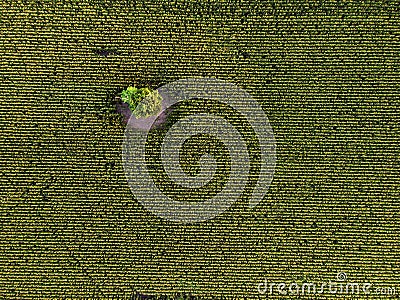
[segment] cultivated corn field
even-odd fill
[[[234,1],[74,0],[2,1],[0,13],[0,176],[1,217],[0,267],[0,297],[6,299],[120,299],[260,299],[314,298],[323,299],[389,299],[395,296],[380,295],[378,288],[393,287],[400,293],[399,184],[399,104],[400,7],[397,1]],[[130,85],[155,89],[180,78],[217,78],[233,84],[248,92],[261,106],[273,130],[276,143],[276,165],[273,180],[266,195],[255,208],[249,209],[246,202],[256,179],[250,178],[240,200],[222,214],[204,222],[183,224],[171,222],[153,215],[138,202],[125,177],[121,156],[125,125],[115,109],[116,96]],[[248,142],[252,170],[257,174],[258,140],[238,113],[223,105],[213,106],[204,98],[191,102],[183,102],[175,109],[166,126],[148,137],[147,160],[152,177],[165,192],[180,201],[202,200],[220,191],[229,179],[230,158],[224,145],[214,137],[199,134],[183,145],[181,161],[183,170],[192,176],[197,175],[199,157],[205,153],[212,154],[218,163],[215,179],[205,189],[193,191],[177,189],[163,172],[159,152],[163,136],[182,115],[204,111],[220,114],[237,127],[244,128],[242,133]],[[315,283],[318,289],[322,283],[337,280],[337,273],[347,273],[347,282],[371,283],[371,295],[333,294],[326,290],[318,296],[281,294],[276,289],[261,294],[258,288],[262,283]]]

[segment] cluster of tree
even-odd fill
[[[138,88],[130,86],[126,90],[122,91],[121,96],[121,100],[126,103],[127,103],[130,109],[136,118],[146,118],[155,115],[160,112],[162,107],[161,104],[162,98],[158,91],[147,88]]]

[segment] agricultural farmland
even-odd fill
[[[0,26],[1,232],[1,256],[0,297],[5,298],[128,298],[137,291],[145,295],[193,294],[201,298],[258,299],[257,285],[266,279],[270,282],[327,282],[343,271],[354,281],[368,281],[377,286],[396,286],[399,281],[399,181],[397,161],[399,153],[399,93],[400,13],[397,1],[322,1],[308,2],[288,1],[99,1],[13,1],[2,0]],[[211,77],[230,82],[250,93],[262,107],[274,132],[277,157],[274,178],[263,201],[251,210],[240,201],[218,217],[201,223],[179,224],[156,217],[139,204],[126,181],[121,156],[125,127],[114,107],[115,97],[128,86],[158,88],[170,82],[189,77]],[[219,141],[202,136],[186,144],[182,164],[187,173],[196,174],[196,158],[205,147],[219,159],[221,172],[213,187],[217,191],[225,181],[229,158]],[[176,112],[176,116],[194,108],[184,104]],[[156,171],[158,157],[155,153],[148,158]],[[157,145],[159,136],[152,135],[149,139]],[[199,99],[196,107],[208,106]],[[328,299],[333,295],[323,294],[319,299]]]

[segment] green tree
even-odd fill
[[[138,88],[130,86],[126,90],[122,91],[121,96],[122,101],[128,104],[129,107],[133,114],[138,118],[146,118],[150,116],[154,115],[161,111],[161,104],[162,98],[158,91],[154,91],[148,88]]]
[[[153,91],[142,99],[138,104],[136,108],[133,112],[134,115],[138,118],[146,118],[155,115],[161,111],[162,105],[161,107],[162,98],[158,91]]]

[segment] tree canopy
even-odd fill
[[[130,109],[136,118],[146,118],[155,115],[161,111],[162,105],[161,107],[162,98],[158,91],[147,88],[138,88],[130,86],[125,90],[123,90],[121,94],[121,98],[123,102],[127,103]]]

